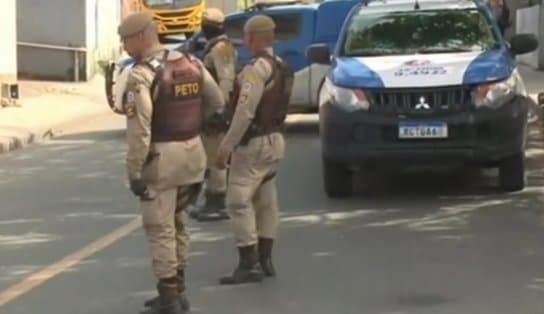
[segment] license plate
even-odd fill
[[[409,139],[448,138],[448,127],[446,123],[440,122],[413,122],[404,121],[399,123],[399,139]]]

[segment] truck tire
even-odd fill
[[[523,152],[504,159],[499,166],[499,184],[501,189],[505,191],[511,192],[523,190],[525,186],[526,177],[525,174],[525,160]]]
[[[353,172],[342,164],[336,163],[323,158],[323,177],[324,181],[325,191],[328,197],[333,198],[343,198],[351,196],[353,192]]]

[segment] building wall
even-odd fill
[[[516,13],[517,20],[516,27],[516,31],[519,33],[529,33],[538,34],[540,33],[538,25],[539,25],[540,13],[540,5],[534,5],[536,6],[527,7],[518,9]],[[529,65],[534,68],[538,68],[539,64],[539,50],[535,51],[535,52],[518,56],[518,60],[523,63]]]
[[[104,59],[115,59],[120,47],[116,32],[120,19],[120,0],[17,0],[17,31],[18,41],[43,44],[73,47],[84,47],[87,51],[80,54],[79,66],[80,80],[91,78],[98,70],[97,61]],[[22,75],[39,78],[61,80],[74,80],[74,53],[69,51],[55,50],[42,48],[19,46],[17,50],[19,71]],[[0,0],[1,3],[8,0]]]
[[[2,29],[2,39],[0,42],[0,50],[2,53],[2,58],[0,58],[0,83],[15,83],[17,76],[17,56],[16,43],[17,39],[16,32],[16,0],[0,0],[0,29]]]
[[[40,0],[17,0],[17,31],[18,41],[61,46],[85,47],[85,22],[85,0],[50,0],[46,1]],[[19,46],[18,51],[18,65],[20,74],[36,77],[54,79],[71,79],[74,67],[73,53],[65,51]]]

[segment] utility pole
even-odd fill
[[[1,85],[0,101],[1,107],[5,106],[14,105],[17,98],[18,98],[17,75],[17,29],[16,25],[17,21],[16,14],[16,0],[0,0],[0,23],[2,31],[2,39],[0,42],[0,51],[2,55],[0,59],[0,87]]]

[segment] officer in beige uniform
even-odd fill
[[[278,223],[278,205],[275,176],[277,164],[284,156],[285,146],[283,137],[281,132],[286,115],[293,82],[293,74],[290,68],[278,57],[274,55],[272,47],[275,25],[272,19],[263,15],[258,15],[249,19],[244,28],[246,44],[254,56],[251,62],[243,68],[236,81],[231,101],[228,105],[227,113],[231,115],[230,127],[223,140],[218,151],[217,167],[226,168],[230,156],[227,194],[226,201],[239,254],[239,264],[232,274],[219,279],[221,284],[236,284],[262,281],[263,275],[270,276],[276,275],[271,258],[273,242],[277,235]]]
[[[228,101],[234,83],[235,75],[236,50],[226,35],[224,29],[224,23],[225,17],[221,10],[214,8],[209,8],[203,12],[202,19],[202,31],[207,40],[203,55],[203,63],[220,87],[224,97]],[[191,216],[201,221],[229,219],[225,209],[225,195],[227,187],[226,182],[226,170],[215,167],[216,152],[223,137],[223,132],[218,132],[219,128],[211,126],[202,133],[202,140],[206,151],[208,162],[206,181],[206,202],[203,207],[191,212]],[[222,122],[222,117],[218,117],[218,125]]]
[[[185,297],[184,272],[188,250],[189,236],[186,226],[186,207],[202,182],[206,166],[206,156],[199,134],[206,119],[222,108],[224,100],[219,88],[209,73],[197,59],[179,52],[166,50],[160,44],[152,16],[145,13],[136,13],[126,18],[119,27],[118,31],[126,51],[136,62],[127,81],[123,102],[127,120],[127,139],[128,143],[127,170],[132,192],[140,198],[140,207],[143,219],[143,224],[150,246],[153,270],[158,280],[159,297],[149,304],[148,313],[173,314],[185,313],[190,307]]]

